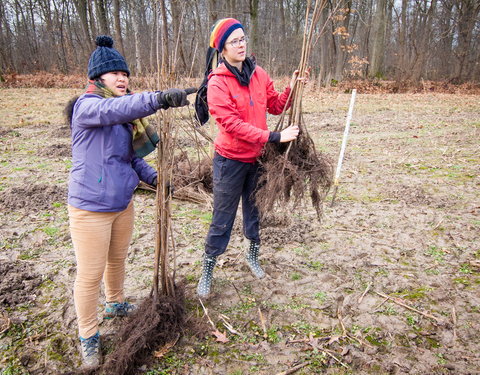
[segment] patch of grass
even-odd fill
[[[432,245],[426,250],[425,255],[432,257],[435,261],[439,263],[444,263],[445,251],[441,249],[434,245]]]
[[[42,228],[42,231],[46,234],[51,237],[55,237],[58,233],[60,228],[54,227],[49,226],[47,227]]]
[[[30,248],[22,252],[18,257],[18,259],[23,260],[30,260],[39,258],[41,253],[42,253],[41,249],[37,248]]]
[[[328,362],[328,358],[326,353],[315,348],[307,357],[306,360],[310,361],[309,368],[314,373],[320,374],[323,373],[326,366]]]
[[[469,279],[465,277],[459,277],[457,278],[453,278],[452,281],[457,284],[461,284],[467,286],[471,283]]]
[[[419,319],[417,315],[415,315],[407,313],[406,316],[407,324],[413,328],[416,329],[418,329],[417,324],[419,323]]]
[[[387,270],[384,268],[379,268],[375,273],[376,276],[388,276],[389,274],[388,270]]]
[[[437,358],[437,363],[440,365],[444,365],[448,362],[447,361],[442,353],[435,353],[435,355]]]
[[[459,270],[460,273],[467,274],[472,274],[473,272],[471,266],[468,264],[462,264]]]
[[[300,273],[295,272],[293,273],[292,273],[290,277],[292,279],[290,280],[296,281],[301,279],[302,277]]]
[[[384,309],[379,312],[385,315],[390,316],[398,315],[398,313],[395,308],[394,305],[390,304],[386,304]]]
[[[302,257],[307,257],[309,254],[308,249],[304,247],[296,247],[292,249],[295,254]]]
[[[247,361],[266,362],[265,358],[262,354],[258,353],[254,353],[250,354],[248,353],[244,353],[246,354],[240,354],[240,359]]]
[[[433,288],[425,287],[421,287],[410,290],[406,289],[395,293],[394,294],[399,296],[405,299],[412,300],[416,300],[425,298],[427,295],[427,293],[433,290]]]
[[[322,292],[317,292],[314,296],[314,297],[318,302],[323,303],[324,303],[327,297],[327,295],[326,293],[321,291]]]
[[[321,270],[324,268],[324,264],[318,261],[311,261],[306,265],[310,268],[314,270],[320,271]]]
[[[307,308],[311,307],[310,306],[310,305],[303,303],[300,298],[292,298],[292,300],[289,304],[285,305],[285,310],[289,309],[293,310],[297,310]]]
[[[21,364],[19,358],[13,358],[7,361],[6,367],[2,370],[1,375],[28,375],[29,373]]]
[[[297,321],[291,325],[291,328],[295,330],[297,332],[307,335],[316,331],[315,327],[309,323],[305,321]]]
[[[273,326],[268,329],[267,330],[266,335],[267,333],[267,341],[268,341],[274,344],[278,343],[281,339],[279,335],[279,329],[276,327]]]

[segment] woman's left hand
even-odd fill
[[[304,74],[304,76],[300,77],[299,76],[299,71],[298,69],[293,72],[292,77],[290,83],[290,88],[293,89],[295,85],[296,81],[300,81],[301,83],[305,85],[308,82],[310,74],[310,69],[312,68],[307,68]]]

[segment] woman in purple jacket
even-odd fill
[[[170,89],[163,92],[145,92],[131,95],[128,89],[130,72],[123,56],[113,48],[113,39],[107,36],[99,36],[96,40],[97,47],[89,59],[88,68],[89,83],[86,92],[71,104],[69,117],[72,133],[72,168],[70,174],[68,194],[68,207],[71,235],[77,262],[77,273],[74,288],[74,295],[84,367],[94,367],[100,364],[100,338],[97,319],[97,309],[101,279],[104,280],[106,300],[105,317],[127,316],[136,307],[125,301],[124,292],[125,261],[133,230],[134,214],[132,195],[140,180],[156,186],[157,172],[144,161],[143,157],[153,151],[159,138],[145,118],[160,109],[188,105],[187,95],[195,90]]]

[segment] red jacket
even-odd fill
[[[249,86],[241,86],[234,74],[229,71],[223,63],[210,74],[207,94],[209,110],[211,114],[216,121],[219,131],[215,141],[215,149],[221,155],[227,158],[243,162],[253,163],[261,155],[264,144],[268,141],[270,132],[267,127],[267,112],[276,115],[282,113],[290,92],[290,87],[287,87],[283,93],[278,93],[274,88],[273,82],[266,72],[257,65],[250,80]]]

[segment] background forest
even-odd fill
[[[210,27],[216,19],[233,16],[243,23],[249,36],[249,50],[273,76],[289,74],[299,61],[307,1],[293,0],[130,0],[1,0],[0,5],[0,76],[11,73],[22,74],[43,71],[67,74],[84,74],[87,59],[94,47],[95,35],[108,34],[114,37],[116,46],[126,57],[134,74],[144,74],[161,69],[165,72],[186,76],[198,77],[202,75]],[[312,58],[313,75],[320,85],[328,85],[352,77],[373,77],[415,82],[421,80],[447,80],[453,83],[480,80],[480,0],[328,0],[318,27]]]

